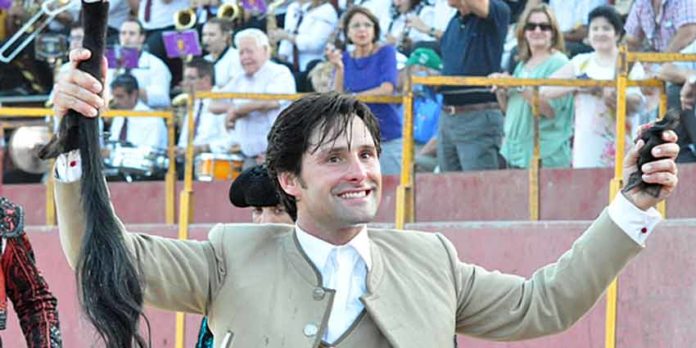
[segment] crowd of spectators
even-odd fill
[[[218,17],[219,0],[110,0],[108,40],[109,64],[105,91],[112,109],[143,110],[179,108],[176,96],[193,92],[290,93],[334,90],[355,95],[390,95],[399,94],[406,74],[429,75],[614,80],[620,43],[626,43],[632,51],[696,53],[696,3],[692,0],[343,0],[292,0],[269,3],[240,1],[234,18]],[[532,160],[534,129],[531,88],[467,87],[415,88],[415,110],[418,170],[439,172],[529,167]],[[551,168],[588,168],[613,166],[615,158],[616,90],[612,88],[547,87],[541,87],[540,118],[541,166]],[[287,101],[197,100],[192,107],[194,118],[194,154],[238,155],[245,168],[265,161],[266,134]],[[636,63],[631,68],[630,79],[660,78],[668,83],[669,107],[683,110],[680,128],[681,162],[696,162],[696,123],[693,107],[696,91],[696,62],[657,65]],[[39,45],[30,45],[9,63],[0,63],[0,98],[50,94],[53,80],[65,70],[65,57]],[[167,140],[164,119],[120,116],[103,124],[106,142],[161,150]],[[383,174],[398,174],[401,167],[403,106],[392,104],[368,104],[380,122],[382,141],[381,163]],[[658,94],[654,89],[632,87],[627,90],[627,142],[635,136],[637,125],[657,117]],[[79,24],[79,1],[71,0],[73,6],[56,17],[35,41],[50,37],[65,37],[72,48],[80,47],[84,33]],[[37,0],[8,2],[0,8],[0,41],[5,42],[36,9]],[[198,56],[188,54],[177,58],[168,53],[162,37],[184,30],[193,31],[203,52]],[[182,111],[178,127],[177,155],[182,156],[187,137],[187,113]],[[192,28],[184,29],[181,14],[190,9],[195,13]]]

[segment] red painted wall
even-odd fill
[[[509,170],[465,173],[449,173],[444,175],[418,174],[416,181],[416,218],[418,222],[439,221],[520,220],[528,220],[528,172],[523,170]],[[590,220],[607,204],[609,195],[609,182],[613,174],[613,169],[543,169],[540,178],[540,220]],[[140,182],[131,184],[123,183],[110,183],[110,190],[118,215],[127,223],[163,223],[165,219],[164,183],[160,182]],[[200,223],[229,222],[250,222],[249,210],[233,208],[227,198],[229,184],[225,182],[195,182],[194,187],[194,221]],[[668,216],[672,218],[683,218],[696,217],[696,185],[690,184],[696,182],[696,164],[680,165],[680,186],[668,201]],[[30,224],[41,225],[45,223],[45,204],[44,187],[37,185],[5,185],[0,190],[1,194],[24,206],[27,211],[27,220]],[[393,222],[395,209],[395,190],[398,184],[398,177],[385,177],[383,198],[377,218],[377,222]]]
[[[665,221],[649,240],[647,249],[629,265],[620,278],[619,289],[619,325],[617,331],[617,348],[661,347],[689,347],[696,339],[696,332],[693,328],[696,306],[696,259],[693,252],[696,248],[696,219]],[[488,268],[528,276],[537,268],[553,261],[565,251],[589,223],[583,221],[571,222],[418,223],[407,227],[414,229],[442,232],[454,242],[462,261],[476,263]],[[34,245],[39,265],[58,299],[65,347],[91,347],[95,341],[88,326],[81,318],[75,295],[74,276],[63,256],[55,229],[29,227],[30,237]],[[461,346],[481,348],[527,348],[558,347],[571,348],[602,347],[604,338],[604,304],[600,303],[568,332],[551,337],[517,343],[490,343],[460,337]],[[153,347],[173,347],[174,314],[155,310],[148,310],[152,333]],[[8,330],[1,334],[7,347],[23,347],[15,316],[11,313]],[[146,232],[169,237],[176,237],[176,227],[159,225],[128,226],[130,230]],[[200,316],[187,315],[186,347],[193,347],[199,323]],[[205,238],[210,225],[194,225],[191,229],[191,238],[199,239]]]

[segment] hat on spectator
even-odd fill
[[[266,166],[258,165],[243,171],[232,183],[229,190],[229,199],[232,204],[237,207],[270,207],[278,205],[280,202],[276,189],[268,174]]]
[[[407,66],[417,65],[421,65],[431,69],[438,70],[442,70],[442,63],[441,59],[437,53],[433,49],[427,48],[418,48],[412,52],[406,63]]]

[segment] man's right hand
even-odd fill
[[[683,110],[689,110],[693,109],[696,101],[696,84],[687,79],[683,86],[681,90],[680,95],[681,106]]]
[[[87,117],[96,117],[99,109],[105,108],[105,103],[100,94],[103,88],[103,83],[99,81],[91,75],[76,68],[78,63],[91,58],[91,51],[84,49],[76,49],[70,52],[70,68],[67,73],[61,75],[54,87],[53,102],[55,113],[57,117],[65,116],[70,108]],[[107,65],[106,58],[103,58],[102,65],[102,76],[106,76]]]

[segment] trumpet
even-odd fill
[[[219,6],[217,13],[217,18],[225,20],[233,21],[237,19],[242,17],[243,12],[243,8],[236,4],[225,3]]]
[[[72,5],[70,0],[47,0],[41,4],[38,12],[28,19],[18,31],[0,47],[0,62],[7,63],[11,62],[55,17],[66,10]],[[20,40],[24,35],[24,39],[21,42]],[[25,36],[26,33],[30,34]]]
[[[179,31],[190,29],[194,27],[197,21],[197,17],[196,12],[192,7],[187,9],[181,10],[174,13],[174,19],[175,29]]]

